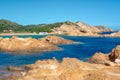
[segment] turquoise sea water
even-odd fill
[[[28,54],[24,55],[26,54],[19,55],[11,54],[0,52],[0,66],[8,66],[12,65],[16,66],[20,65],[31,64],[38,60],[49,59],[50,59],[54,57],[60,61],[65,57],[75,58],[85,61],[93,55],[94,55],[95,52],[101,52],[106,53],[111,52],[111,50],[115,47],[117,46],[115,45],[120,45],[120,38],[113,38],[97,37],[77,37],[73,36],[75,37],[69,36],[61,36],[64,38],[79,42],[82,42],[82,44],[78,44],[64,45],[57,45],[63,49],[64,50],[58,51],[54,51],[41,53],[26,55]],[[24,37],[22,38],[28,37],[32,37],[38,39],[43,37],[45,36],[18,36],[20,37]],[[7,38],[12,36],[3,36],[3,38]]]

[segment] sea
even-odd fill
[[[61,45],[57,45],[63,49],[59,51],[52,51],[40,53],[39,52],[35,54],[12,54],[4,52],[0,52],[0,69],[2,65],[3,66],[19,66],[28,64],[32,64],[36,62],[38,60],[52,59],[53,57],[57,59],[57,60],[61,62],[63,58],[67,57],[68,58],[76,58],[83,61],[87,61],[88,59],[89,58],[93,56],[96,52],[101,52],[106,54],[112,51],[112,49],[116,47],[118,45],[120,45],[120,38],[116,38],[104,37],[87,37],[79,36],[81,37],[75,36],[60,36],[66,39],[72,40],[77,42],[81,42],[79,44],[75,44]],[[31,37],[37,39],[45,37],[47,35],[36,35],[32,36],[17,36],[20,37],[24,38]],[[4,38],[9,38],[13,36],[11,36],[1,36]]]
[[[52,51],[40,53],[39,52],[35,54],[36,53],[32,54],[12,54],[4,52],[0,52],[0,80],[6,80],[7,77],[8,79],[10,75],[11,77],[12,72],[11,72],[7,70],[7,66],[21,66],[29,64],[33,64],[34,63],[38,60],[42,60],[51,59],[54,57],[55,58],[59,61],[61,62],[63,58],[76,58],[78,59],[86,62],[88,59],[89,58],[93,56],[96,52],[101,52],[105,54],[106,54],[112,51],[112,49],[116,47],[118,45],[120,45],[120,38],[101,37],[87,37],[79,36],[81,37],[75,36],[60,36],[66,39],[72,40],[77,42],[81,42],[79,44],[75,44],[61,45],[57,45],[63,49],[59,51]],[[19,36],[17,37],[26,38],[31,37],[37,39],[45,37],[47,35],[36,35],[32,36]],[[4,38],[10,38],[13,36],[1,36]]]

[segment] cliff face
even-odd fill
[[[110,31],[112,30],[107,28],[103,27],[105,28],[102,28],[98,27],[100,28],[96,27],[91,27],[91,26],[81,22],[74,23],[70,22],[69,23],[65,23],[59,27],[58,28],[54,28],[52,33],[50,34],[61,34],[73,36],[94,36],[98,35],[99,32],[106,31]]]
[[[112,52],[108,54],[104,54],[100,53],[94,54],[96,55],[92,57],[92,64],[87,62],[84,62],[74,58],[65,58],[61,61],[63,62],[58,62],[55,58],[47,60],[39,60],[34,64],[27,65],[25,66],[27,70],[28,71],[24,71],[20,72],[21,76],[16,77],[8,78],[8,80],[14,80],[18,79],[23,80],[120,80],[120,66],[118,62],[120,62],[119,58],[120,46],[117,46],[116,48],[112,50]],[[104,63],[108,63],[109,62],[113,63],[113,65],[104,65]],[[96,62],[93,61],[95,60]],[[94,64],[95,63],[97,64]]]

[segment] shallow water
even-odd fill
[[[28,54],[24,55],[26,54],[19,55],[11,54],[0,52],[0,66],[7,66],[12,65],[17,66],[27,64],[31,64],[38,60],[49,59],[50,59],[54,57],[60,61],[65,57],[76,58],[84,61],[88,60],[86,59],[90,57],[96,52],[101,52],[106,53],[111,52],[112,48],[113,48],[117,45],[120,45],[120,38],[112,38],[96,37],[77,37],[73,36],[75,37],[69,36],[61,36],[67,39],[74,40],[72,41],[82,42],[82,44],[78,44],[66,45],[57,45],[63,49],[62,51],[54,51],[41,53],[26,55]],[[43,36],[18,36],[20,37],[24,37],[22,38],[28,37],[32,37],[37,39],[40,38],[45,37]],[[10,36],[2,36],[5,38],[12,37]]]

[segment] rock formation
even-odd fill
[[[45,42],[45,43],[58,44],[73,44],[78,43],[70,40],[68,40],[58,36],[47,36],[44,38],[38,39],[41,41]]]
[[[96,54],[92,56],[93,57],[88,60],[91,64],[92,63],[103,64],[113,66],[120,66],[120,45],[118,46],[112,50],[112,52],[108,54],[98,53],[96,53]]]
[[[94,56],[91,56],[93,57],[88,60],[90,63],[94,63],[99,64],[97,63],[102,64],[108,65],[110,61],[109,60],[109,59],[108,55],[104,54],[100,52],[97,52],[97,54],[96,52]]]
[[[42,41],[36,40],[38,39],[30,38],[23,38],[13,37],[11,38],[1,38],[0,41],[0,51],[3,52],[18,53],[31,53],[38,52],[49,51],[56,50],[60,50],[60,48],[52,44],[46,43]]]

